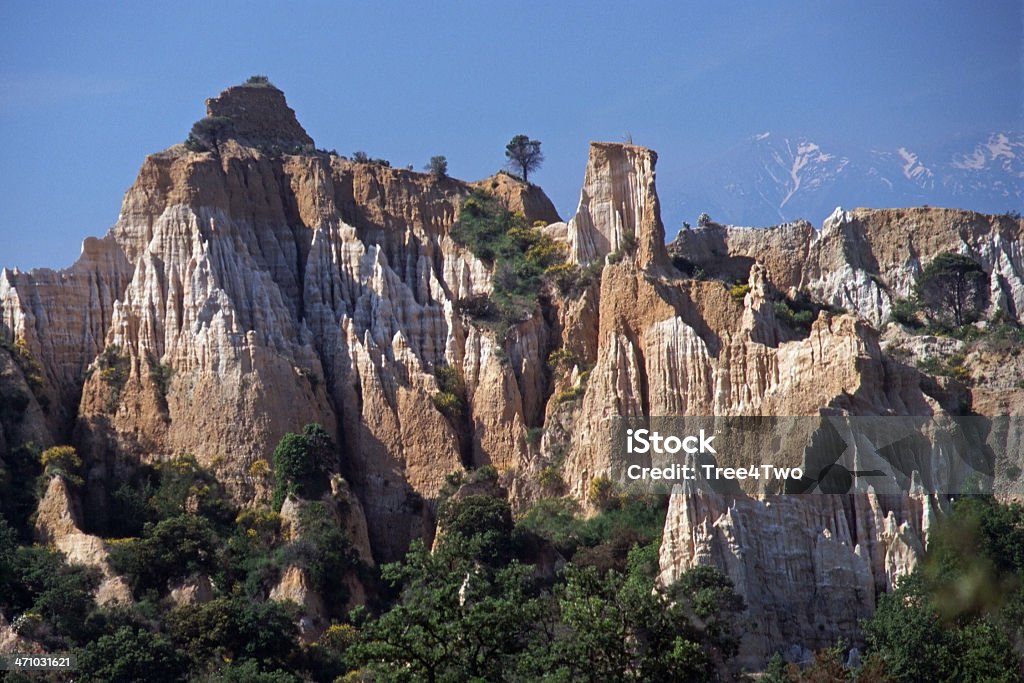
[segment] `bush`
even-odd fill
[[[548,367],[553,371],[560,370],[566,370],[570,371],[575,366],[582,363],[575,354],[564,348],[558,348],[550,353],[547,360]]]
[[[585,393],[585,387],[582,383],[564,390],[558,393],[555,398],[555,403],[559,404],[571,402],[579,399],[583,397]]]
[[[302,434],[288,433],[283,436],[275,449],[273,456],[273,468],[276,481],[273,497],[273,506],[275,511],[279,511],[286,497],[291,494],[315,497],[326,490],[327,484],[325,474],[333,463],[334,445],[329,435],[319,424],[309,424],[305,426]]]
[[[750,285],[746,283],[736,283],[730,287],[729,293],[734,300],[741,303],[744,301],[746,295],[751,289]]]
[[[235,135],[235,129],[234,122],[228,117],[208,117],[201,119],[194,124],[185,143],[186,148],[195,152],[217,152],[219,144]]]
[[[456,548],[490,567],[504,565],[514,557],[513,522],[511,507],[500,491],[489,493],[478,493],[453,497],[438,507],[438,525],[442,532],[436,545]]]
[[[548,465],[543,468],[538,477],[538,482],[544,492],[550,495],[557,495],[564,489],[565,483],[559,468],[553,465]]]
[[[42,366],[33,356],[25,339],[19,339],[12,343],[0,336],[0,348],[6,349],[11,355],[15,363],[21,371],[30,390],[44,409],[48,404],[48,399],[43,392],[45,384]],[[20,403],[20,399],[15,399],[14,403]],[[27,406],[27,400],[23,405]]]
[[[442,178],[447,177],[448,171],[448,163],[446,157],[442,155],[432,156],[427,166],[426,164],[425,170],[435,177]]]
[[[104,636],[75,651],[78,668],[76,672],[84,680],[107,681],[143,681],[159,683],[183,680],[188,665],[183,656],[163,637],[145,630],[125,626],[110,634]]]
[[[591,504],[600,509],[606,511],[616,506],[617,502],[614,485],[612,481],[606,477],[602,476],[598,476],[591,479],[588,486],[588,490],[587,499]]]
[[[51,638],[65,636],[75,642],[83,634],[86,617],[94,606],[92,594],[100,582],[99,571],[78,565],[69,565],[62,553],[38,546],[15,548],[13,531],[0,519],[0,607],[11,621],[18,614],[29,613],[39,615],[41,621],[49,625]]]
[[[82,465],[82,461],[74,447],[70,446],[56,446],[43,451],[40,457],[40,463],[43,468],[44,477],[48,478],[56,475],[60,475],[70,482],[79,485],[83,482],[79,474]]]
[[[809,335],[811,329],[820,312],[824,310],[834,313],[841,313],[843,309],[827,305],[822,305],[814,301],[807,292],[801,291],[791,298],[780,299],[773,302],[773,309],[777,319],[803,337]]]
[[[435,370],[435,375],[438,385],[438,393],[433,396],[432,400],[436,408],[451,422],[456,425],[460,424],[465,416],[465,402],[463,398],[465,392],[465,388],[456,368],[449,366],[438,366]]]
[[[915,329],[920,328],[923,324],[920,318],[921,310],[920,303],[912,296],[907,298],[895,298],[892,302],[890,317],[892,321],[910,328]]]
[[[494,197],[478,189],[462,203],[458,221],[451,231],[453,241],[467,248],[483,261],[493,267],[491,303],[496,311],[499,324],[499,344],[503,342],[509,328],[533,315],[539,300],[539,292],[566,272],[557,268],[565,259],[564,248],[538,229],[529,227],[523,214],[510,212]]]
[[[185,514],[199,514],[221,529],[229,528],[234,516],[227,502],[228,498],[222,483],[200,465],[193,455],[183,453],[157,466],[156,471],[158,483],[148,502],[152,518],[156,521]]]
[[[130,369],[128,356],[123,355],[120,345],[108,345],[97,359],[100,380],[107,385],[109,392],[104,406],[108,413],[116,410],[121,394],[129,376]]]
[[[271,82],[267,76],[262,74],[258,74],[249,77],[245,82],[244,85],[251,87],[262,87],[277,88]]]
[[[155,361],[151,361],[149,365],[150,378],[153,382],[161,399],[165,402],[167,396],[172,378],[175,370],[169,365]]]
[[[965,384],[972,384],[972,375],[965,365],[966,357],[964,353],[956,353],[944,358],[933,356],[923,359],[917,363],[918,369],[930,375],[937,375],[949,377]]]
[[[358,557],[345,533],[339,528],[337,520],[323,502],[317,501],[302,505],[299,517],[301,532],[299,539],[284,547],[279,554],[279,563],[283,566],[296,566],[304,570],[309,578],[312,586],[324,598],[326,605],[333,615],[342,616],[350,595],[342,578],[359,565]]]
[[[189,514],[184,514],[153,524],[146,524],[142,539],[134,539],[111,545],[109,559],[113,569],[127,577],[137,596],[151,590],[161,593],[167,589],[170,582],[183,580],[197,573],[211,573],[215,567],[215,559],[218,541],[211,525],[205,518]]]

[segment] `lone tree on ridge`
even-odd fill
[[[524,182],[528,182],[528,174],[532,171],[538,169],[544,160],[541,150],[541,142],[537,140],[532,140],[526,135],[520,134],[513,137],[506,147],[506,155],[509,165],[513,170],[518,169]]]

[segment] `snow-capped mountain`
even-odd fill
[[[718,222],[747,225],[771,224],[803,218],[817,224],[837,206],[893,207],[926,204],[977,210],[992,213],[1024,209],[1024,133],[999,132],[930,149],[907,145],[889,149],[842,149],[803,138],[765,132],[753,136],[688,173],[682,187],[670,196],[680,197],[676,210],[692,222],[700,212],[707,212]]]

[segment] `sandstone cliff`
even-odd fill
[[[32,387],[11,351],[0,349],[0,382],[26,396],[17,421],[1,412],[0,454],[25,442],[73,441],[85,460],[89,510],[103,505],[101,492],[135,463],[158,461],[186,451],[213,467],[239,502],[265,500],[271,486],[261,467],[282,435],[316,421],[340,444],[333,495],[352,498],[343,524],[365,563],[397,559],[415,537],[434,534],[434,503],[449,472],[495,464],[519,509],[543,495],[536,474],[559,465],[569,495],[586,502],[591,482],[608,474],[620,456],[609,437],[616,417],[784,415],[932,415],[958,410],[974,400],[975,410],[1020,413],[1022,399],[995,380],[980,391],[927,376],[889,350],[906,340],[896,331],[878,332],[894,297],[906,294],[920,265],[942,250],[967,251],[990,272],[994,306],[1016,318],[1024,303],[1019,221],[940,209],[837,212],[820,231],[805,223],[761,231],[720,227],[684,232],[666,249],[655,183],[656,153],[634,145],[592,144],[577,214],[563,224],[542,191],[503,174],[472,184],[319,153],[277,89],[239,86],[208,102],[209,116],[231,122],[208,152],[178,145],[146,159],[108,236],[86,241],[79,261],[68,270],[0,273],[0,335],[40,366]],[[756,486],[729,496],[701,490],[680,490],[672,497],[661,555],[664,582],[696,564],[712,563],[730,575],[750,606],[753,629],[742,647],[752,665],[781,645],[810,649],[848,636],[873,608],[876,594],[915,565],[940,502],[926,494],[777,497]],[[502,338],[463,311],[465,304],[492,291],[491,268],[450,237],[462,202],[475,187],[488,191],[561,242],[582,276],[576,289],[544,292],[534,313]],[[85,537],[66,491],[51,482],[39,534],[60,546]],[[770,298],[777,291],[799,292],[847,311],[822,310],[804,334],[776,318]],[[440,367],[453,368],[464,388],[465,419],[454,420],[434,406]],[[299,570],[286,572],[274,596],[305,604],[315,635],[318,600]],[[90,540],[83,559],[102,567],[102,549]],[[672,264],[688,262],[712,277],[692,279]]]
[[[769,279],[785,292],[809,291],[817,300],[856,312],[878,327],[888,320],[894,298],[909,296],[921,267],[944,250],[971,255],[990,276],[990,315],[1000,309],[1015,317],[1024,309],[1024,255],[1020,243],[1024,221],[1010,216],[992,216],[959,210],[923,207],[907,209],[838,209],[825,221],[820,232],[803,222],[766,229],[728,227],[716,225],[680,232],[669,250],[716,275],[745,280],[750,266],[756,261],[766,266]]]
[[[431,512],[414,501],[433,498],[449,472],[489,461],[510,468],[517,461],[525,430],[524,407],[537,413],[540,382],[529,374],[547,355],[547,338],[527,326],[508,350],[516,367],[505,360],[491,334],[466,323],[458,311],[459,301],[490,291],[489,271],[480,261],[454,244],[448,234],[470,184],[304,150],[301,154],[269,153],[265,143],[311,143],[277,89],[239,86],[207,102],[209,116],[230,119],[231,138],[220,140],[214,152],[192,152],[181,146],[148,157],[124,200],[119,220],[104,240],[86,240],[82,258],[68,271],[3,272],[0,282],[4,334],[23,341],[42,366],[52,398],[51,429],[73,435],[89,465],[90,490],[100,490],[124,457],[157,460],[188,451],[208,465],[222,455],[226,466],[219,472],[235,495],[244,500],[267,488],[249,472],[255,460],[267,459],[280,436],[309,422],[322,423],[343,446],[342,470],[362,497],[375,549],[384,558],[395,558],[413,537],[429,533]],[[473,434],[464,450],[452,425],[432,404],[435,367],[454,366],[465,379]],[[533,222],[558,219],[548,199],[537,189],[500,175],[480,183]],[[528,397],[518,388],[521,380],[532,385]]]

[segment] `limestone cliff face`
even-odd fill
[[[700,565],[715,566],[728,575],[748,605],[739,659],[742,666],[761,667],[767,654],[781,650],[789,660],[803,660],[815,650],[832,647],[839,632],[858,645],[859,621],[872,617],[877,593],[891,589],[895,580],[911,572],[924,552],[930,526],[942,509],[938,499],[918,491],[907,496],[848,495],[774,496],[765,498],[729,497],[688,486],[672,494],[661,552],[661,581],[669,585],[687,570]]]
[[[715,226],[681,231],[669,250],[712,273],[732,279],[744,279],[754,261],[766,266],[770,281],[785,292],[807,291],[820,301],[852,311],[879,327],[888,320],[893,298],[909,296],[920,268],[945,250],[966,254],[978,261],[990,276],[990,314],[1002,309],[1016,318],[1024,308],[1024,253],[1020,244],[1024,220],[951,209],[922,207],[907,209],[857,209],[853,211],[838,210],[825,221],[820,232],[804,222],[763,229]]]
[[[934,415],[956,408],[959,400],[913,368],[887,355],[881,336],[872,325],[887,315],[891,296],[908,293],[912,282],[896,272],[923,262],[944,250],[970,249],[974,255],[993,254],[1004,303],[1012,306],[1016,229],[1002,219],[969,213],[920,209],[903,213],[862,211],[832,219],[820,233],[804,222],[763,231],[712,227],[683,233],[671,247],[674,256],[723,279],[687,279],[641,250],[604,267],[598,298],[596,347],[583,356],[594,365],[568,419],[560,408],[551,415],[572,428],[559,430],[569,447],[563,475],[573,496],[586,500],[592,479],[609,475],[622,453],[610,437],[616,417],[766,415]],[[729,496],[691,488],[673,492],[661,554],[662,581],[669,583],[692,566],[710,563],[728,574],[750,606],[751,630],[743,642],[742,657],[748,666],[759,666],[776,648],[795,648],[795,654],[832,643],[841,634],[856,640],[859,620],[872,614],[876,595],[914,567],[926,547],[928,530],[943,503],[921,491],[900,495],[780,496],[767,494],[762,482],[750,483],[746,494]],[[768,296],[773,288],[793,292],[808,289],[818,300],[848,307],[850,314],[820,313],[807,336],[793,335],[776,318]],[[584,189],[581,211],[568,227],[569,245],[603,244],[598,232],[613,245],[619,218],[606,221],[607,231],[592,230],[585,209],[588,197],[599,195],[606,182],[597,179],[595,190]],[[591,158],[587,181],[612,174],[598,162],[610,156],[600,149]],[[890,298],[871,298],[853,292],[860,277]],[[659,233],[658,223],[641,221],[629,225],[637,236]],[[574,252],[586,260],[613,251],[611,246]],[[955,225],[936,238],[928,230],[939,223]],[[1024,409],[1024,403],[1011,401],[1010,413]],[[725,282],[746,282],[739,290]],[[929,479],[943,472],[922,472]]]
[[[24,419],[0,415],[0,453],[28,440],[73,442],[86,461],[87,493],[100,492],[132,462],[161,460],[186,450],[211,466],[240,503],[263,500],[272,486],[259,467],[284,433],[318,421],[341,445],[332,495],[348,501],[342,523],[364,562],[395,560],[415,537],[434,534],[433,503],[450,472],[493,463],[518,508],[543,495],[536,474],[561,461],[566,493],[585,502],[592,480],[607,474],[620,456],[608,437],[615,417],[770,415],[933,415],[975,399],[975,410],[1021,412],[1020,392],[993,381],[983,394],[931,379],[889,353],[902,340],[876,331],[894,296],[907,293],[915,270],[941,250],[967,251],[992,272],[993,304],[1018,317],[1024,303],[1019,221],[937,209],[839,212],[819,231],[804,223],[762,231],[713,227],[681,233],[671,253],[727,281],[687,278],[670,262],[659,212],[654,151],[631,145],[593,143],[576,216],[562,224],[544,193],[502,174],[473,184],[317,153],[278,90],[237,86],[208,102],[210,116],[229,120],[231,132],[206,153],[179,145],[146,159],[108,236],[85,242],[81,259],[68,270],[0,273],[0,337],[19,344],[41,367],[32,387],[9,349],[0,348],[0,389],[25,392]],[[781,642],[809,649],[847,636],[873,608],[875,594],[913,566],[926,542],[928,525],[941,505],[919,492],[900,496],[774,497],[756,486],[732,497],[691,489],[673,495],[661,557],[662,579],[667,583],[695,564],[714,564],[729,574],[751,606],[752,634],[743,646],[751,664]],[[492,291],[490,268],[450,238],[461,202],[476,188],[490,192],[565,245],[582,278],[570,295],[547,290],[533,317],[515,326],[500,345],[492,330],[462,312],[467,303]],[[850,313],[820,313],[807,334],[797,334],[774,316],[772,290],[807,292]],[[83,536],[67,492],[52,482],[38,533],[53,542]],[[465,413],[456,420],[435,408],[436,370],[451,366],[464,386]],[[301,572],[288,572],[275,595],[304,603],[315,634],[318,603]],[[832,612],[813,599],[831,591],[840,596]],[[101,547],[85,559],[101,566]]]
[[[635,242],[641,262],[662,265],[666,260],[664,245],[664,231],[660,216],[660,207],[654,182],[657,154],[652,150],[637,146],[612,143],[592,143],[578,209],[568,228],[570,258],[579,263],[591,262],[623,249]]]
[[[67,431],[76,419],[83,375],[88,365],[104,347],[107,333],[110,328],[115,301],[121,296],[131,276],[131,266],[116,242],[109,236],[104,239],[88,238],[83,242],[81,258],[70,268],[62,271],[42,269],[25,272],[3,269],[0,273],[0,335],[10,340],[21,340],[30,357],[42,365],[43,393],[50,403],[46,421],[52,431]]]
[[[242,85],[228,88],[220,96],[206,100],[207,116],[230,120],[230,133],[233,138],[253,146],[277,147],[289,151],[306,148],[312,151],[313,140],[296,119],[294,111],[287,106],[283,92],[273,86],[267,85]]]
[[[210,115],[230,118],[234,137],[218,142],[216,153],[195,153],[178,146],[148,157],[124,200],[119,220],[104,240],[87,240],[82,259],[68,271],[3,272],[0,289],[5,334],[23,340],[44,366],[49,384],[56,388],[54,416],[74,416],[75,441],[90,464],[89,480],[98,490],[124,454],[152,461],[186,450],[207,464],[223,458],[225,484],[243,501],[268,488],[249,472],[254,461],[267,458],[282,435],[312,421],[322,423],[343,447],[342,469],[362,499],[375,552],[384,558],[396,557],[413,537],[430,533],[430,510],[415,501],[435,497],[447,473],[487,461],[509,468],[518,460],[525,432],[523,406],[539,411],[529,368],[542,367],[547,343],[536,326],[520,331],[513,348],[516,370],[498,351],[492,334],[463,321],[458,302],[490,291],[489,269],[448,237],[460,203],[473,187],[461,182],[316,153],[272,154],[250,145],[254,139],[306,143],[307,137],[278,90],[238,86],[207,102]],[[433,405],[435,367],[450,365],[464,375],[473,433],[464,449],[453,425]],[[501,175],[480,183],[532,221],[558,218],[543,192]],[[526,400],[518,383],[524,377],[532,392]]]

